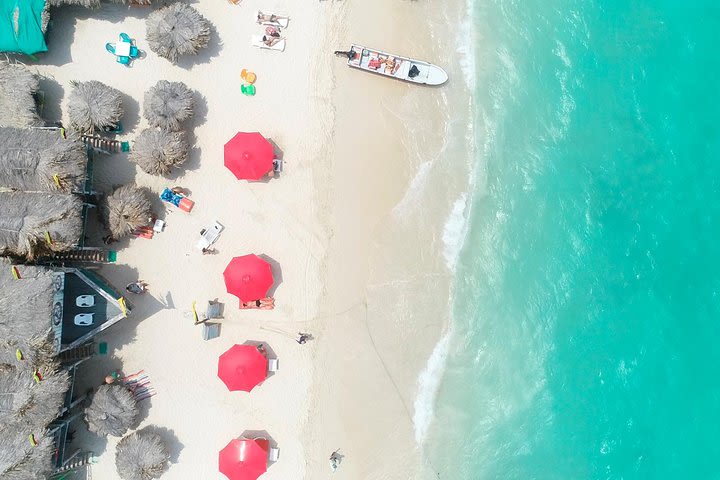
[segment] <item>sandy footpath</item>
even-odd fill
[[[116,64],[103,46],[124,31],[137,40],[139,48],[146,51],[144,19],[151,10],[107,5],[96,12],[67,7],[55,12],[49,40],[50,51],[35,68],[49,79],[41,82],[46,94],[46,118],[60,119],[72,80],[99,80],[125,93],[124,139],[132,140],[146,125],[141,113],[143,93],[159,79],[181,80],[198,93],[197,114],[188,126],[194,148],[186,168],[177,179],[168,180],[144,174],[120,154],[99,159],[95,165],[95,189],[106,191],[117,185],[134,181],[157,192],[176,183],[189,189],[197,207],[189,215],[174,209],[159,214],[167,220],[167,229],[152,240],[136,239],[119,243],[118,264],[102,271],[117,287],[138,278],[148,281],[152,295],[136,299],[134,316],[113,327],[102,339],[108,342],[111,351],[86,368],[89,378],[100,382],[107,369],[120,368],[127,373],[144,369],[158,394],[143,405],[146,414],[140,427],[151,424],[165,429],[171,444],[173,465],[163,479],[224,478],[217,470],[217,453],[229,440],[248,430],[265,430],[280,449],[280,461],[270,468],[264,479],[302,478],[306,458],[304,441],[298,434],[308,413],[308,394],[311,384],[311,348],[300,347],[291,337],[316,316],[320,288],[319,269],[325,253],[325,232],[317,220],[314,171],[322,142],[317,140],[319,123],[311,121],[311,99],[321,84],[312,75],[311,53],[322,32],[317,22],[317,3],[301,6],[292,2],[247,0],[236,7],[226,2],[201,2],[192,4],[214,25],[213,41],[197,58],[182,59],[176,66],[150,52],[128,69]],[[238,311],[236,298],[226,294],[221,273],[231,257],[248,253],[266,254],[280,266],[280,282],[275,291],[277,309],[271,312]],[[283,152],[285,171],[281,178],[265,183],[239,182],[222,166],[223,144],[238,131],[259,131],[274,141]],[[280,359],[280,371],[251,393],[231,392],[216,378],[217,357],[231,345],[249,340],[266,342]],[[253,20],[258,7],[290,15],[287,50],[283,53],[260,50],[249,45],[250,35],[263,31]],[[220,338],[206,343],[187,316],[193,299],[201,305],[214,297],[227,304]],[[115,437],[106,442],[78,431],[76,444],[99,452],[99,463],[93,467],[94,478],[117,478],[114,468]],[[216,219],[227,227],[216,246],[220,254],[204,256],[193,247],[200,230]],[[240,94],[240,69],[252,69],[258,76],[256,97],[249,98]]]

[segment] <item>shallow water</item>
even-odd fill
[[[467,231],[453,222],[453,232],[467,233],[455,269],[453,318],[446,352],[437,350],[429,372],[442,378],[433,414],[421,411],[418,418],[434,418],[427,435],[421,430],[429,464],[444,479],[720,478],[717,467],[720,408],[718,329],[720,280],[718,207],[720,138],[716,118],[720,103],[717,91],[720,60],[716,50],[720,20],[720,4],[711,0],[611,2],[560,0],[476,0],[471,9],[475,26],[483,35],[466,67],[484,70],[475,95],[477,144],[476,177],[488,178],[466,194],[470,206]]]

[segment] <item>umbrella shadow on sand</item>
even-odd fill
[[[271,257],[265,254],[260,254],[257,256],[266,261],[266,262],[270,264],[274,282],[268,291],[267,296],[273,297],[277,289],[283,281],[282,270],[281,264]]]
[[[170,457],[170,462],[174,464],[178,462],[179,456],[184,446],[179,440],[174,431],[168,428],[154,425],[149,425],[138,431],[147,431],[159,435],[163,440],[168,450]]]
[[[270,448],[278,449],[278,444],[276,440],[265,430],[246,430],[241,433],[240,437],[248,439],[264,439],[268,441]],[[268,458],[268,463],[271,464],[276,463]]]
[[[267,359],[274,359],[278,360],[279,365],[279,359],[275,351],[271,348],[267,342],[262,341],[248,340],[243,343],[243,345],[249,345],[257,347],[262,346],[265,353],[264,354]],[[267,379],[275,375],[276,372],[272,371],[268,371],[266,375],[266,379]]]

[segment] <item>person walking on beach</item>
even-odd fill
[[[309,340],[313,338],[311,334],[308,333],[298,332],[299,337],[295,341],[300,344],[304,344]]]

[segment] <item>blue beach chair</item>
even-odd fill
[[[128,43],[132,43],[132,39],[130,38],[128,34],[124,33],[120,33],[119,38],[120,36],[121,41]]]

